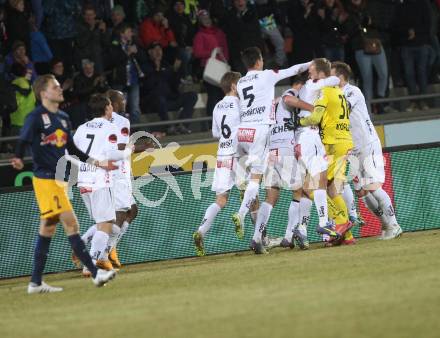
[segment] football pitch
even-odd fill
[[[191,337],[352,337],[438,337],[440,330],[440,229],[426,232],[406,233],[398,240],[383,242],[373,238],[362,239],[354,246],[327,248],[315,245],[308,251],[272,249],[269,255],[257,256],[249,252],[150,263],[125,266],[114,281],[99,290],[90,281],[81,277],[77,271],[47,275],[45,279],[51,285],[65,287],[62,293],[36,295],[26,295],[27,278],[0,280],[0,337],[58,337]]]

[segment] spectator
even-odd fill
[[[287,64],[287,59],[286,54],[284,50],[284,39],[278,27],[278,21],[279,15],[278,4],[276,0],[256,0],[256,6],[262,33],[263,33],[263,37],[268,38],[275,49],[275,61],[278,68],[281,68]]]
[[[56,58],[62,59],[67,73],[71,75],[73,64],[73,54],[74,56],[73,46],[74,40],[77,35],[76,24],[80,11],[79,0],[65,0],[61,1],[55,0],[45,0],[43,3],[44,13],[45,21],[44,19],[43,31],[47,39],[52,52]]]
[[[344,46],[345,38],[342,28],[342,23],[346,20],[347,16],[340,2],[335,0],[324,0],[322,4],[318,9],[317,13],[319,17],[319,29],[323,48],[324,56],[331,61],[345,61],[345,55]]]
[[[188,15],[184,13],[185,5],[184,0],[175,0],[173,7],[167,14],[167,16],[171,30],[174,32],[177,45],[178,49],[178,56],[182,63],[181,70],[182,68],[182,77],[186,79],[186,80],[190,80],[191,69],[190,68],[190,64],[192,53],[192,45],[195,33],[195,28]]]
[[[31,53],[32,61],[34,62],[35,68],[38,74],[45,74],[49,72],[49,64],[53,57],[53,55],[49,47],[46,39],[42,32],[38,28],[35,17],[31,16],[30,20],[31,30],[32,28],[31,37]]]
[[[142,55],[133,41],[133,32],[131,27],[127,24],[122,23],[114,33],[115,37],[111,45],[106,62],[106,69],[112,74],[110,81],[112,88],[124,92],[127,96],[127,111],[130,117],[131,123],[138,123],[140,118],[139,95],[139,85],[140,79],[144,77],[142,70]]]
[[[80,68],[80,64],[83,59],[89,59],[93,61],[95,65],[95,71],[100,75],[103,71],[103,60],[102,62],[103,52],[110,43],[110,35],[107,31],[107,28],[105,22],[96,18],[96,11],[94,7],[89,5],[83,7],[83,15],[82,19],[79,23],[77,28],[78,34],[75,43],[75,64],[77,68]]]
[[[165,60],[169,63],[173,64],[176,58],[177,52],[177,43],[173,31],[170,29],[168,19],[164,17],[162,12],[156,8],[153,12],[153,16],[144,20],[139,27],[139,37],[143,47],[147,48],[154,42],[159,42],[163,50]]]
[[[72,110],[71,121],[74,129],[78,127],[81,124],[88,120],[88,103],[91,96],[96,93],[103,93],[110,88],[109,87],[104,76],[96,73],[94,67],[94,63],[88,59],[82,59],[82,71],[74,78],[73,89],[73,94],[79,102],[77,106]]]
[[[1,137],[9,136],[11,125],[11,119],[10,115],[17,109],[17,104],[16,99],[15,92],[10,82],[5,79],[4,74],[0,73],[0,114],[1,122],[0,120],[1,132]],[[12,146],[8,143],[0,144],[0,152],[8,152]]]
[[[395,25],[400,37],[401,53],[406,83],[409,91],[409,95],[423,94],[427,94],[428,74],[428,65],[431,23],[431,19],[430,6],[427,0],[406,0],[398,5]],[[413,111],[419,108],[416,102],[411,102],[410,106],[406,110]],[[429,108],[425,101],[420,101],[420,108],[425,110]]]
[[[256,11],[252,8],[248,8],[246,0],[233,0],[233,6],[226,15],[222,24],[223,29],[226,34],[228,42],[232,68],[244,74],[246,70],[241,61],[241,52],[245,49],[252,46],[256,46],[260,48],[260,50],[264,50],[264,44]]]
[[[36,100],[30,81],[32,74],[30,70],[26,68],[23,64],[18,63],[14,63],[11,68],[12,71],[16,78],[12,81],[12,85],[15,91],[17,105],[17,109],[12,113],[10,117],[11,121],[11,126],[10,135],[18,135],[22,127],[23,127],[26,116],[34,109],[36,104]]]
[[[208,12],[204,10],[199,12],[199,29],[195,36],[193,48],[194,57],[199,59],[202,68],[204,68],[212,52],[215,48],[219,48],[219,55],[228,62],[229,58],[229,53],[225,35],[220,29],[213,25]],[[207,113],[211,116],[216,103],[223,98],[224,94],[220,88],[204,81],[204,85],[207,91],[208,98],[207,103]]]
[[[4,58],[7,53],[7,35],[5,21],[5,11],[3,7],[0,7],[0,73],[4,73],[3,64]]]
[[[35,17],[35,24],[38,30],[40,30],[44,17],[43,0],[31,0],[32,10],[33,14]]]
[[[60,109],[66,111],[72,103],[73,97],[73,81],[65,72],[63,61],[59,59],[52,59],[50,67],[50,73],[54,75],[56,79],[60,84],[63,90],[64,102],[60,105]]]
[[[349,16],[345,24],[345,29],[348,35],[350,45],[355,54],[355,58],[361,74],[363,92],[366,100],[369,101],[373,98],[373,68],[377,74],[377,97],[384,98],[386,95],[388,76],[388,66],[384,50],[381,43],[380,36],[375,26],[374,18],[371,17],[366,9],[366,4],[365,0],[350,0],[347,9]]]
[[[26,46],[22,41],[15,41],[12,46],[12,51],[6,57],[5,61],[7,69],[11,68],[12,64],[17,63],[21,64],[27,68],[31,74],[31,83],[33,83],[37,76],[34,66],[32,62],[27,55]],[[10,80],[11,80],[16,76],[10,71],[8,75]]]
[[[25,11],[25,5],[24,0],[9,0],[8,3],[6,17],[6,30],[8,38],[8,45],[10,49],[14,41],[20,40],[25,44],[26,48],[30,49],[30,29],[28,21],[30,16]]]
[[[225,3],[223,0],[200,0],[199,3],[199,8],[207,10],[210,14],[211,18],[216,25],[217,25],[222,21],[226,14],[226,10]]]
[[[111,28],[109,28],[109,29],[112,34],[112,38],[114,38],[113,33],[125,20],[125,12],[122,6],[121,5],[118,5],[114,6],[111,12]]]
[[[319,31],[319,18],[317,14],[317,7],[314,0],[292,0],[288,12],[288,22],[293,34],[294,42],[292,60],[295,64],[309,61],[314,58],[323,56],[323,52],[321,48],[321,41]]]
[[[185,6],[185,14],[188,15],[192,23],[195,24],[197,23],[197,15],[199,8],[199,0],[184,0]]]
[[[161,120],[165,121],[169,120],[168,111],[175,110],[180,111],[179,115],[179,119],[187,119],[192,117],[195,104],[197,100],[197,94],[194,92],[189,92],[181,93],[178,91],[179,79],[178,73],[175,67],[172,67],[163,60],[163,51],[160,43],[152,43],[148,51],[149,59],[146,75],[144,81],[143,92],[150,111],[157,112]],[[182,124],[177,127],[173,126],[168,129],[168,134],[183,133],[189,133],[192,131]]]

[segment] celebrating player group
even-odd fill
[[[350,172],[357,196],[362,199],[369,210],[380,218],[383,229],[380,239],[387,240],[399,237],[403,232],[397,222],[390,196],[381,188],[385,180],[383,155],[380,141],[369,116],[365,99],[359,88],[348,82],[351,75],[351,68],[343,62],[330,63],[327,59],[322,58],[281,70],[263,70],[264,62],[259,48],[251,47],[242,52],[242,60],[248,71],[245,76],[232,72],[226,73],[221,80],[221,86],[226,96],[216,106],[213,113],[212,134],[219,142],[212,190],[216,192],[216,200],[207,209],[201,224],[193,236],[196,253],[200,256],[206,255],[204,240],[217,215],[227,202],[229,192],[235,184],[242,192],[242,201],[238,212],[231,215],[237,237],[242,240],[244,233],[244,222],[249,211],[255,227],[250,247],[257,255],[267,253],[266,230],[272,210],[279,197],[281,187],[292,191],[292,201],[287,209],[288,219],[285,235],[280,243],[280,247],[308,249],[309,245],[307,231],[313,201],[319,220],[316,230],[327,246],[356,243],[350,228],[364,222],[357,216],[353,193],[347,181],[347,162],[350,162]],[[284,78],[291,78],[291,88],[284,92],[280,98],[275,98],[275,84]],[[257,196],[262,182],[266,190],[265,202],[260,203]]]
[[[267,253],[268,243],[267,230],[271,212],[279,197],[281,188],[292,191],[292,199],[286,211],[288,218],[284,238],[279,242],[280,247],[308,249],[309,245],[307,231],[313,202],[319,219],[316,230],[322,237],[327,246],[356,243],[351,232],[352,226],[363,223],[357,214],[352,191],[346,177],[348,161],[356,193],[370,211],[380,218],[382,225],[381,239],[387,240],[399,237],[402,231],[397,222],[390,197],[382,188],[385,178],[381,144],[369,116],[364,96],[358,88],[348,82],[352,72],[347,64],[320,59],[281,70],[263,70],[264,64],[260,49],[251,46],[242,53],[242,60],[248,71],[245,76],[234,72],[225,73],[220,84],[225,96],[216,106],[213,113],[212,134],[219,142],[212,190],[216,192],[216,200],[207,209],[200,225],[193,235],[196,254],[202,256],[207,253],[203,242],[217,215],[226,205],[230,191],[235,185],[241,192],[242,201],[238,211],[231,216],[237,238],[244,239],[245,219],[248,213],[255,225],[250,247],[257,255]],[[129,143],[130,123],[122,114],[126,110],[123,93],[111,90],[107,94],[95,94],[88,103],[94,118],[80,126],[72,136],[68,115],[58,109],[64,97],[59,82],[51,75],[42,75],[35,81],[34,90],[41,104],[28,116],[20,135],[15,156],[11,161],[14,168],[22,169],[26,147],[31,146],[34,165],[33,186],[41,217],[39,233],[34,250],[32,276],[28,288],[28,293],[60,292],[62,288],[50,286],[42,280],[51,241],[58,222],[62,223],[72,248],[72,259],[85,276],[90,276],[95,286],[101,286],[113,279],[121,266],[116,251],[117,244],[137,214],[137,207],[132,195],[130,157],[133,152],[144,151],[146,147]],[[58,161],[67,154],[78,166],[78,185],[82,199],[94,224],[80,237],[77,218],[70,203],[62,177],[57,177]],[[292,86],[279,97],[275,99],[275,83],[290,77]],[[261,183],[266,188],[265,201],[259,201],[258,195]],[[90,252],[85,248],[90,242]]]

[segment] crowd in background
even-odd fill
[[[89,118],[87,103],[92,94],[112,88],[125,92],[127,103],[126,113],[133,124],[139,122],[141,114],[157,113],[161,120],[169,120],[169,111],[178,111],[178,118],[191,118],[197,99],[193,84],[200,83],[207,94],[206,112],[211,115],[215,103],[223,97],[221,89],[203,81],[203,70],[214,49],[216,57],[228,62],[235,71],[245,72],[239,53],[249,46],[260,46],[265,58],[266,67],[277,68],[308,61],[316,57],[327,57],[330,61],[343,60],[351,65],[367,99],[387,97],[390,87],[406,86],[410,95],[427,93],[428,84],[439,81],[440,65],[440,46],[438,34],[440,0],[203,0],[0,0],[0,106],[2,136],[17,135],[26,116],[37,104],[31,85],[38,74],[53,73],[63,88],[65,101],[61,107],[70,115],[74,128]],[[169,127],[168,133],[191,133],[187,125]],[[425,101],[411,102],[408,111],[428,108]],[[390,106],[377,104],[373,113],[385,113],[394,109]]]

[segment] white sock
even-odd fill
[[[250,181],[245,191],[245,193],[238,213],[239,213],[242,218],[243,219],[244,219],[248,212],[251,205],[257,197],[259,188],[259,184],[255,181]]]
[[[379,205],[383,211],[383,213],[387,218],[387,224],[385,225],[398,225],[395,215],[394,207],[393,206],[390,198],[388,194],[381,188],[378,189],[371,193],[376,199]]]
[[[307,226],[304,224],[298,224],[298,228],[297,228],[299,232],[303,237],[307,238]]]
[[[214,220],[218,213],[220,212],[221,208],[217,203],[212,203],[206,210],[202,223],[199,227],[198,230],[201,234],[203,238],[204,237],[211,227]]]
[[[377,200],[371,193],[367,193],[367,195],[366,195],[361,198],[363,201],[366,207],[375,215],[380,218],[382,225],[387,225],[388,223],[388,219],[381,208]]]
[[[109,252],[114,248],[115,248],[118,242],[118,239],[120,235],[121,229],[120,227],[115,224],[113,224],[112,228],[112,232],[109,236],[107,252]]]
[[[91,247],[90,254],[92,258],[94,261],[99,260],[107,260],[106,250],[108,241],[109,239],[109,235],[103,231],[97,230],[95,233],[91,242]]]
[[[318,214],[319,220],[319,226],[322,227],[326,226],[326,225],[328,221],[328,212],[327,199],[327,195],[326,190],[320,189],[314,191],[314,201],[316,209]]]
[[[266,202],[263,202],[260,207],[258,213],[255,229],[253,239],[255,242],[259,243],[261,242],[262,234],[263,230],[266,228],[273,206]]]
[[[129,223],[126,221],[125,220],[120,228],[120,232],[118,238],[117,236],[116,246],[119,243],[123,236],[127,231],[129,226]]]
[[[257,220],[258,210],[259,209],[252,211],[251,211],[250,215],[253,225],[255,226]]]
[[[96,224],[95,224],[88,228],[88,229],[83,235],[81,238],[85,245],[89,244],[92,239],[94,235],[97,230],[97,228]]]
[[[349,184],[347,183],[345,184],[344,185],[344,190],[343,188],[342,196],[344,200],[348,210],[350,216],[357,218],[357,213],[356,206],[354,200],[354,195],[352,190]]]
[[[312,204],[313,202],[308,198],[303,197],[303,198],[300,199],[300,203],[299,207],[300,209],[300,224],[303,224],[307,227],[310,221],[310,217]]]
[[[288,212],[288,223],[285,234],[284,238],[288,240],[290,242],[292,238],[293,232],[298,224],[300,220],[300,202],[296,200],[292,200],[289,207]]]

